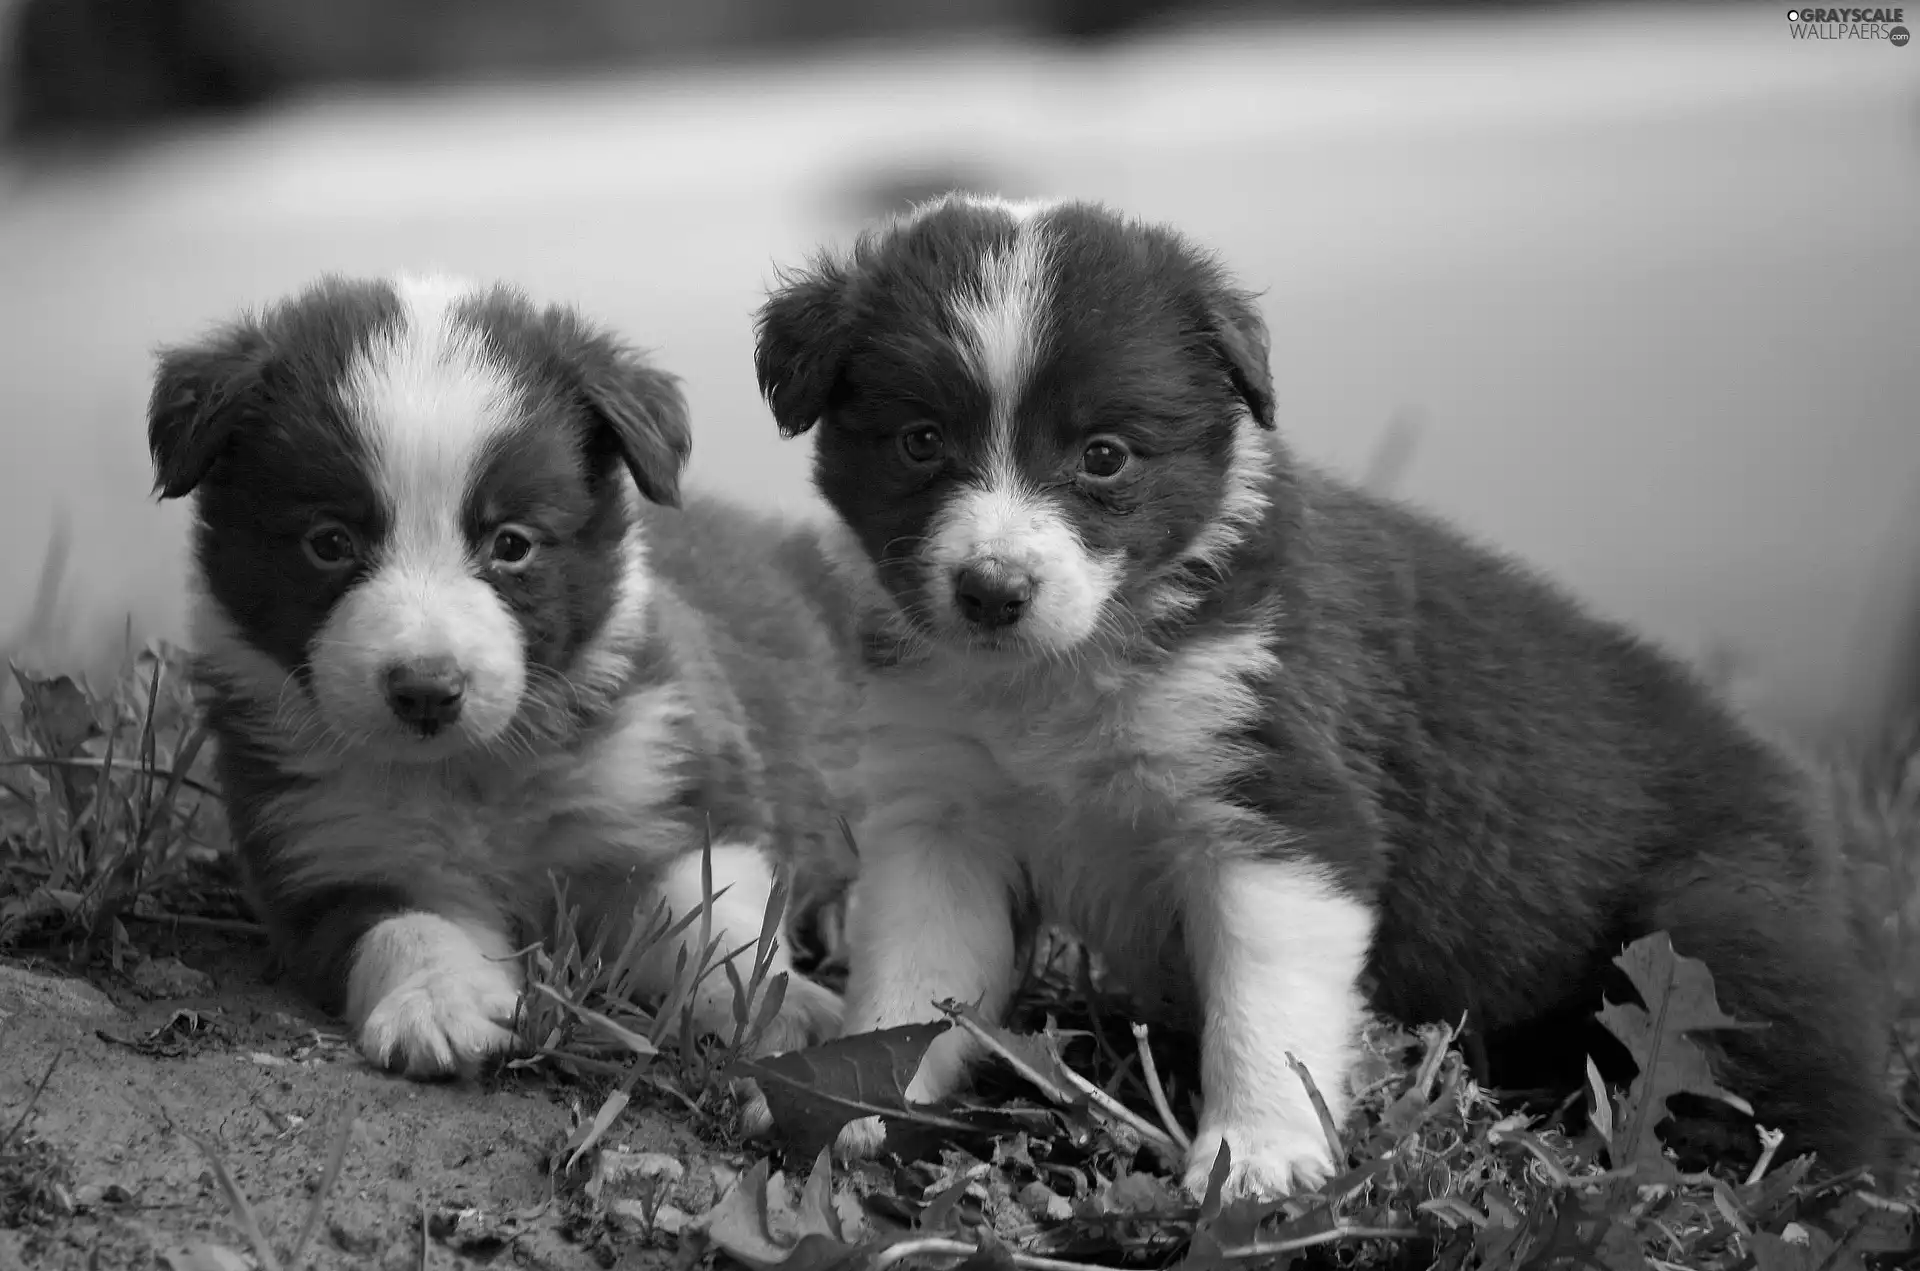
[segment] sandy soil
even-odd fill
[[[309,1248],[314,1268],[419,1268],[425,1226],[428,1266],[650,1267],[667,1261],[674,1241],[617,1216],[595,1222],[575,1186],[556,1189],[547,1164],[581,1114],[590,1119],[596,1105],[538,1075],[509,1073],[481,1085],[422,1085],[384,1074],[360,1060],[329,1021],[268,979],[267,956],[259,945],[217,937],[153,941],[155,959],[131,975],[101,972],[81,980],[48,963],[0,962],[0,1131],[12,1129],[50,1065],[53,1071],[26,1124],[55,1154],[67,1212],[0,1231],[0,1268],[178,1268],[183,1248],[207,1240],[244,1253],[249,1247],[194,1136],[213,1146],[283,1252],[292,1242],[322,1175],[343,1109],[359,1108],[343,1169]],[[685,1111],[650,1107],[638,1096],[607,1141],[610,1148],[671,1155],[688,1167],[672,1199],[696,1211],[711,1203],[717,1158],[699,1142]]]

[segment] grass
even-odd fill
[[[659,1213],[703,1210],[676,1227],[687,1257],[708,1249],[754,1266],[871,1268],[965,1257],[1006,1265],[1206,1266],[1254,1261],[1347,1267],[1480,1267],[1578,1265],[1773,1269],[1906,1265],[1873,1249],[1912,1227],[1912,1178],[1813,1184],[1800,1166],[1763,1155],[1760,1167],[1640,1178],[1613,1163],[1635,1093],[1599,1085],[1556,1107],[1523,1107],[1475,1085],[1452,1028],[1371,1030],[1369,1068],[1352,1118],[1328,1129],[1351,1168],[1321,1191],[1257,1213],[1179,1196],[1170,1164],[1189,1135],[1197,1059],[1190,1039],[1144,1034],[1076,945],[1056,941],[1038,952],[1012,1024],[999,1030],[956,1011],[956,1027],[980,1028],[1001,1059],[973,1098],[924,1116],[901,1108],[898,1159],[841,1172],[817,1156],[799,1194],[768,1157],[716,1204],[695,1204],[677,1184],[650,1191],[644,1234],[621,1233],[602,1204],[603,1153],[638,1101],[678,1108],[713,1145],[736,1150],[771,1117],[780,1132],[750,1150],[804,1166],[817,1150],[794,1108],[801,1095],[829,1111],[886,1086],[900,1047],[858,1040],[839,1058],[807,1052],[805,1076],[747,1059],[786,985],[769,971],[780,895],[754,941],[722,949],[706,912],[640,915],[621,948],[585,946],[566,895],[556,892],[557,938],[523,953],[530,990],[522,1005],[513,1072],[569,1090],[584,1112],[551,1156],[556,1195],[595,1241],[673,1241]],[[165,921],[257,933],[238,908],[206,741],[177,650],[143,650],[111,686],[10,671],[0,729],[0,952],[53,952],[118,968],[141,957],[141,929]],[[1913,1061],[1903,1086],[1903,1114],[1920,1127],[1920,731],[1909,730],[1857,751],[1811,757],[1807,771],[1847,850],[1862,922],[1901,1017],[1897,1049]],[[72,1180],[57,1148],[33,1132],[40,1081],[25,1107],[0,1116],[0,1224],[54,1223],[73,1213]],[[323,1186],[290,1244],[268,1233],[209,1148],[228,1207],[258,1267],[300,1267],[348,1148],[351,1113],[344,1111]],[[749,1002],[724,1038],[694,1037],[690,1004],[697,986],[727,976]],[[666,1001],[641,1004],[631,991],[641,967],[691,936]],[[206,1246],[201,1267],[242,1266],[232,1248]]]
[[[207,735],[193,710],[184,657],[176,650],[158,648],[141,653],[125,676],[103,693],[63,676],[44,679],[9,666],[16,702],[12,718],[0,720],[0,948],[55,941],[104,950],[117,968],[134,948],[126,923],[162,917],[169,903],[181,903],[190,919],[207,906],[191,892],[194,865],[214,866],[224,858],[223,820],[208,770]]]
[[[33,1088],[23,1108],[9,1125],[0,1126],[0,1227],[16,1228],[30,1222],[46,1222],[71,1215],[75,1209],[70,1167],[57,1148],[35,1132],[32,1122],[40,1100],[63,1056],[58,1053]]]

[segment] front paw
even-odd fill
[[[837,1159],[844,1163],[857,1163],[877,1156],[883,1146],[886,1134],[885,1122],[878,1116],[869,1116],[851,1122],[841,1129],[834,1145],[834,1152]]]
[[[839,996],[823,986],[789,970],[786,989],[780,1010],[750,1048],[752,1057],[771,1056],[814,1045],[835,1038],[840,1031],[843,1005]],[[748,1139],[764,1137],[774,1129],[774,1119],[765,1097],[753,1080],[741,1077],[731,1085],[740,1110],[740,1131]]]
[[[419,1080],[472,1075],[484,1060],[511,1051],[515,1041],[511,1027],[520,993],[513,979],[495,964],[483,963],[469,967],[424,969],[399,980],[373,1007],[359,1031],[358,1048],[373,1063]]]
[[[803,1048],[833,1039],[840,1034],[843,1011],[842,999],[830,989],[793,971],[788,971],[785,993],[779,1010],[752,1046],[752,1054],[757,1057],[778,1054]]]
[[[1222,1193],[1222,1201],[1277,1199],[1299,1190],[1310,1190],[1323,1182],[1335,1172],[1330,1147],[1319,1124],[1262,1128],[1230,1126],[1218,1129],[1202,1129],[1191,1146],[1184,1183],[1191,1196],[1204,1199],[1222,1142],[1229,1147],[1229,1171]]]

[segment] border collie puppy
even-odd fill
[[[1175,232],[1082,203],[1014,204],[950,195],[783,279],[758,315],[757,378],[784,435],[818,429],[814,472],[870,591],[871,735],[844,1028],[851,1032],[938,1018],[932,1003],[952,997],[1001,1011],[1015,983],[1016,950],[1037,920],[1076,930],[1145,1003],[1198,1026],[1204,1105],[1185,1182],[1200,1192],[1223,1141],[1231,1147],[1233,1192],[1273,1194],[1326,1177],[1335,1163],[1289,1054],[1304,1063],[1339,1120],[1367,1007],[1408,1022],[1469,1018],[1489,1044],[1499,1085],[1553,1051],[1576,1072],[1610,959],[1631,939],[1660,929],[1716,974],[1724,1008],[1766,1029],[1722,1034],[1729,1087],[1831,1168],[1877,1160],[1886,1107],[1876,1082],[1874,1012],[1835,886],[1837,863],[1806,829],[1785,766],[1673,661],[1518,566],[1431,518],[1314,472],[1277,440],[1267,334],[1255,307],[1217,262]],[[927,1052],[909,1095],[931,1101],[954,1090],[973,1051],[957,1029]],[[874,1151],[884,1127],[870,1118],[842,1132],[844,1154]]]
[[[159,358],[148,431],[160,497],[194,496],[195,644],[229,817],[256,906],[298,981],[324,1008],[345,1016],[369,1059],[419,1078],[462,1074],[508,1047],[522,981],[514,950],[551,932],[555,875],[609,957],[663,899],[677,918],[702,903],[702,848],[711,827],[716,937],[724,954],[755,942],[779,868],[821,869],[839,839],[832,763],[854,743],[842,735],[857,661],[823,605],[826,566],[810,541],[736,509],[679,497],[691,431],[679,384],[564,307],[536,307],[515,291],[441,278],[326,281]],[[777,1051],[833,1033],[840,1003],[831,992],[794,974],[764,1048]],[[734,991],[717,967],[695,1003],[701,1027],[731,1035]],[[642,993],[671,986],[677,948],[664,948],[643,973]]]

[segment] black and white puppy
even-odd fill
[[[297,979],[323,1007],[344,1015],[368,1057],[419,1078],[463,1073],[507,1048],[522,977],[514,950],[551,932],[554,874],[610,956],[663,897],[677,917],[702,903],[702,847],[711,826],[716,936],[728,953],[755,941],[778,869],[797,862],[818,874],[839,841],[833,761],[854,751],[844,727],[856,664],[812,540],[733,507],[679,496],[692,438],[679,385],[566,307],[537,307],[513,290],[427,276],[384,281],[334,279],[159,357],[148,432],[161,497],[194,496],[195,644],[229,817],[256,905]],[[779,1050],[833,1033],[838,997],[796,974],[764,1047]],[[731,1033],[733,992],[717,968],[695,1003],[703,1028]],[[642,993],[668,989],[679,947],[662,947],[643,973]]]
[[[783,434],[818,428],[814,478],[848,530],[876,623],[870,750],[844,1029],[851,1032],[934,1018],[936,999],[1007,1003],[1022,934],[1038,919],[1075,929],[1140,997],[1200,1026],[1204,1106],[1186,1182],[1201,1191],[1222,1141],[1231,1145],[1233,1191],[1275,1194],[1330,1172],[1329,1148],[1289,1054],[1303,1062],[1340,1118],[1366,1008],[1408,1021],[1470,1019],[1491,1046],[1496,1080],[1552,1053],[1578,1071],[1586,1021],[1622,943],[1660,928],[1717,974],[1722,1004],[1765,1030],[1726,1034],[1727,1081],[1771,1124],[1836,1168],[1876,1158],[1887,1109],[1875,1080],[1873,1011],[1835,889],[1835,861],[1807,832],[1785,767],[1673,661],[1517,566],[1432,519],[1313,472],[1277,441],[1265,324],[1219,264],[1176,233],[1084,204],[1018,205],[956,195],[925,206],[782,282],[758,316],[757,376]],[[909,1096],[930,1101],[957,1086],[970,1052],[965,1034],[951,1030],[926,1055]],[[844,1153],[873,1150],[883,1127],[870,1119],[843,1132]]]

